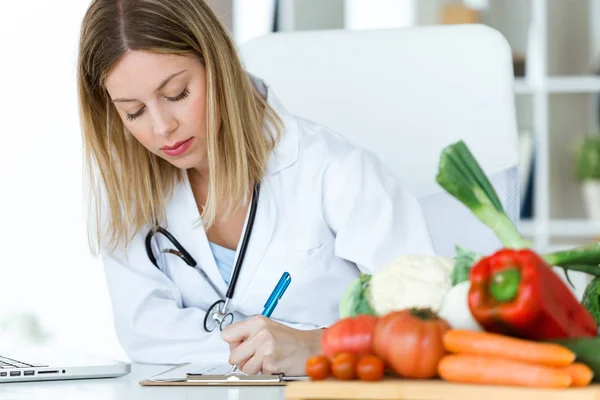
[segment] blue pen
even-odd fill
[[[269,318],[277,305],[279,301],[288,287],[291,281],[291,277],[288,272],[284,272],[280,279],[264,306],[264,310],[262,315]]]
[[[270,318],[270,317],[278,303],[281,298],[291,282],[291,277],[288,272],[284,272],[281,277],[264,306],[263,313],[260,315]],[[235,372],[238,366],[234,365],[229,373]]]

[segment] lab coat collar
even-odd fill
[[[299,148],[298,125],[295,117],[289,113],[276,96],[272,88],[259,78],[250,74],[248,75],[259,92],[265,97],[268,103],[279,117],[284,125],[278,141],[268,161],[266,172],[267,176],[273,175],[289,166],[293,164],[298,160]]]

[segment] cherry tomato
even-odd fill
[[[326,379],[330,375],[331,369],[330,363],[328,358],[322,355],[318,355],[309,358],[306,363],[305,370],[306,368],[306,374],[313,380],[319,380]]]
[[[359,378],[364,381],[376,381],[382,379],[384,374],[384,364],[382,360],[378,357],[374,355],[366,355],[361,357],[358,361],[356,368],[357,374]]]
[[[344,352],[338,354],[334,357],[332,362],[331,367],[333,374],[337,379],[344,380],[351,380],[356,379],[356,366],[358,357],[356,354]]]

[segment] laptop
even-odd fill
[[[6,351],[0,348],[0,383],[15,382],[60,380],[73,379],[109,378],[124,376],[129,374],[132,366],[128,363],[64,348],[37,346],[32,346],[23,349]]]

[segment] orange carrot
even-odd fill
[[[443,343],[446,350],[453,353],[461,353],[502,357],[526,362],[556,367],[565,367],[575,362],[576,354],[567,348],[561,345],[552,343],[542,343],[508,336],[489,332],[483,332],[463,330],[448,330],[443,337]]]
[[[563,368],[556,368],[528,363],[504,358],[479,355],[463,354],[450,354],[443,357],[438,365],[439,376],[446,381],[463,383],[476,384],[518,386],[545,388],[568,388],[572,382],[571,375]]]
[[[572,386],[581,387],[589,385],[594,375],[593,371],[586,365],[581,363],[574,363],[564,368],[570,375],[572,379]]]

